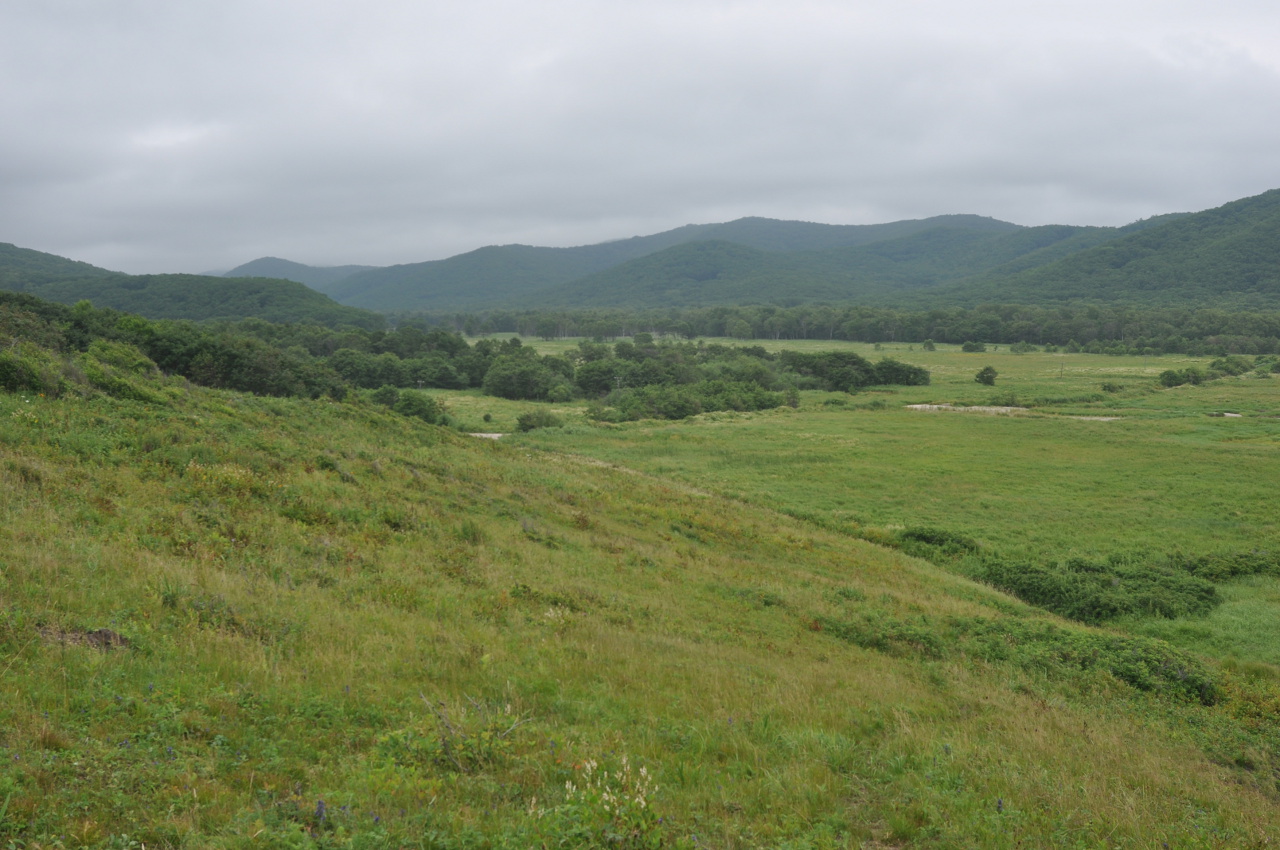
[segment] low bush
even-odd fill
[[[539,408],[518,415],[516,423],[519,431],[526,432],[541,428],[558,428],[564,425],[563,420],[545,408]]]

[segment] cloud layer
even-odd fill
[[[626,4],[599,0],[350,3],[327,0],[178,4],[147,0],[20,0],[0,6],[0,239],[132,272],[222,269],[267,254],[314,264],[413,262],[506,242],[569,245],[748,215],[857,224],[969,211],[1022,223],[1119,224],[1163,212],[1201,209],[1280,186],[1280,19],[1260,2],[1079,2],[1059,11],[1005,0],[862,2],[694,0]]]

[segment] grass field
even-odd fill
[[[1123,546],[1262,545],[1271,533],[1264,486],[1274,463],[1268,379],[1154,392],[1149,371],[1169,361],[936,354],[933,386],[845,397],[809,392],[798,409],[596,428],[565,404],[572,426],[489,442],[410,420],[368,403],[272,399],[204,390],[152,374],[131,376],[150,402],[74,393],[55,399],[0,393],[0,840],[15,848],[1033,847],[1265,847],[1280,831],[1280,684],[1256,648],[1280,587],[1264,576],[1233,582],[1210,617],[1097,629],[1060,619],[934,563],[861,539],[926,520],[1023,553]],[[1018,417],[905,411],[904,402],[975,402],[1006,390],[1073,399]],[[447,398],[454,415],[477,430],[509,430],[525,405],[465,394]],[[1136,469],[1170,485],[1172,495],[1143,503]],[[1114,489],[1105,528],[1089,528],[1093,499]],[[1128,386],[1088,402],[1102,369]],[[967,385],[987,361],[1002,373],[994,389]],[[1136,632],[1161,628],[1204,658]],[[1248,415],[1228,420],[1203,414],[1226,403]],[[1101,411],[1125,417],[1112,423],[1067,418]]]
[[[1256,549],[1275,550],[1280,530],[1272,491],[1280,475],[1280,380],[1252,375],[1165,390],[1154,380],[1162,370],[1204,363],[1208,359],[999,352],[975,353],[839,344],[869,357],[890,355],[931,369],[931,385],[845,394],[805,393],[799,410],[783,409],[755,414],[709,414],[687,421],[546,429],[519,437],[523,444],[579,453],[850,530],[929,526],[962,533],[1011,558],[1101,558],[1131,552],[1202,554]],[[1205,621],[1142,627],[1195,648],[1280,664],[1280,647],[1271,630],[1226,625],[1251,605],[1265,622],[1280,615],[1269,603],[1248,602],[1254,594],[1233,592]],[[1027,406],[1013,415],[908,409],[913,404]],[[980,386],[972,376],[988,363],[1000,373],[995,387]]]

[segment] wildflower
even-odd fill
[[[315,813],[316,820],[322,822],[326,819],[327,809],[323,800],[322,799],[318,801]]]

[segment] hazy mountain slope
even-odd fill
[[[751,217],[720,224],[690,225],[657,234],[571,248],[543,248],[520,245],[491,246],[443,260],[389,267],[355,275],[327,290],[340,302],[381,310],[464,308],[530,302],[538,292],[683,244],[699,241],[728,242],[765,252],[811,251],[865,244],[901,237],[945,225],[995,233],[1019,230],[1019,226],[979,216],[959,215],[872,225],[832,225]],[[767,262],[758,271],[770,271]]]
[[[1037,303],[1074,300],[1115,301],[1157,304],[1171,303],[1212,304],[1273,308],[1280,307],[1280,189],[1198,213],[1166,217],[1127,228],[1116,238],[1039,267],[972,281],[937,292],[937,299],[963,305],[994,301]]]
[[[73,277],[97,277],[119,274],[87,263],[71,260],[55,255],[19,247],[8,243],[0,243],[0,288],[15,290],[26,283]]]
[[[261,277],[296,281],[325,294],[331,294],[341,281],[353,275],[378,268],[374,266],[360,265],[348,265],[329,267],[316,267],[273,257],[263,257],[237,267],[220,275],[229,278]]]
[[[904,290],[929,288],[1041,252],[1051,253],[1060,243],[1099,237],[1080,228],[1008,228],[977,219],[981,227],[939,226],[868,244],[817,251],[766,252],[725,241],[701,241],[677,246],[530,296],[522,302],[525,306],[620,306],[651,307],[762,302],[786,304],[813,301],[891,300]]]
[[[98,306],[136,313],[150,318],[201,319],[259,318],[275,322],[311,322],[333,326],[349,324],[365,327],[381,327],[385,321],[378,314],[342,305],[298,282],[257,278],[233,279],[192,275],[106,275],[97,277],[47,281],[42,283],[25,282],[8,288],[65,304],[86,300]]]

